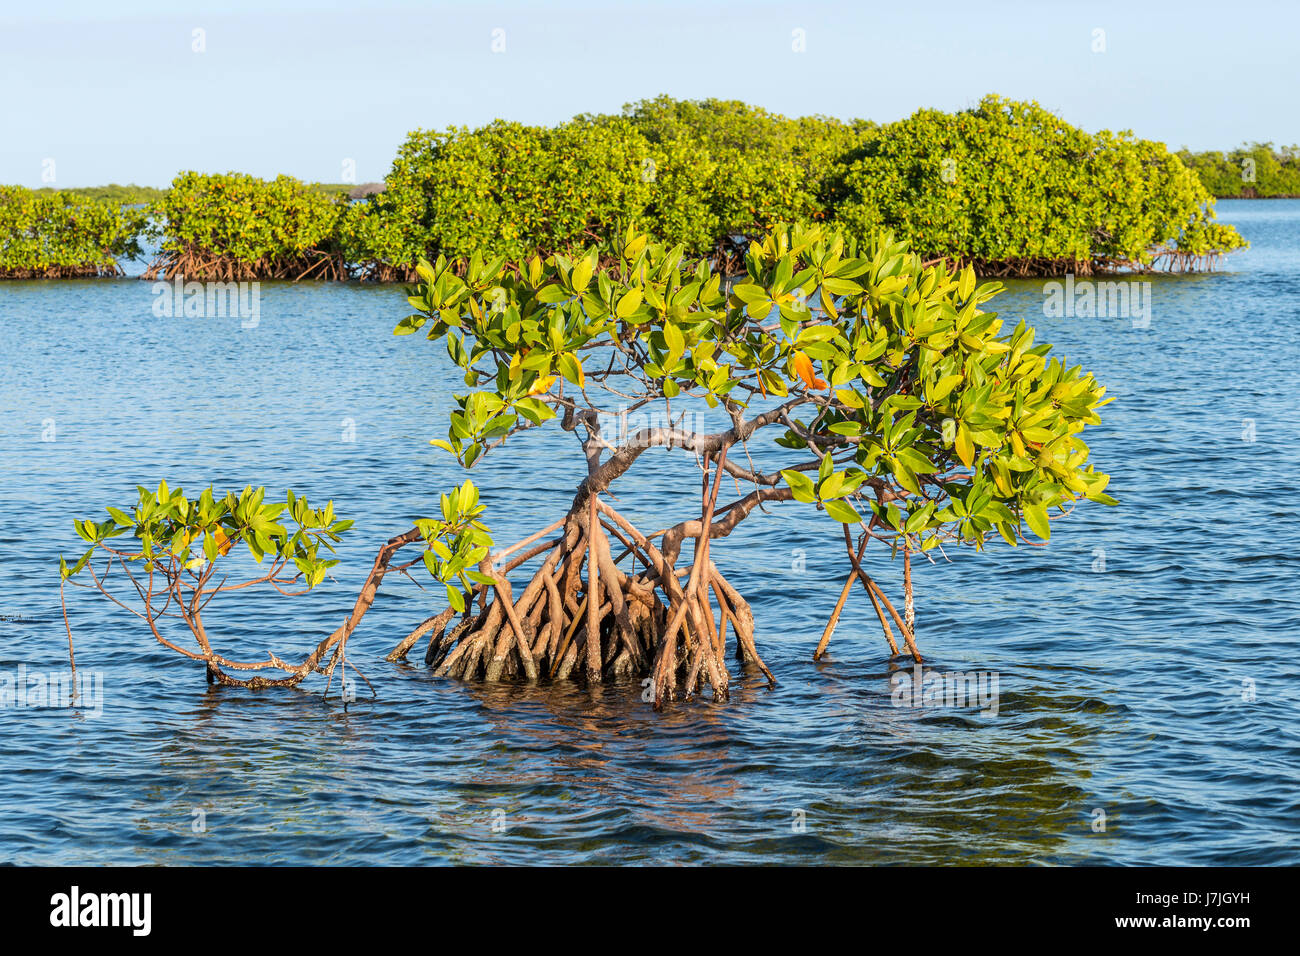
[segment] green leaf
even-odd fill
[[[735,296],[748,305],[753,305],[771,301],[766,290],[757,284],[742,283],[735,286],[732,291]]]
[[[845,473],[833,473],[820,483],[818,487],[818,497],[822,499],[831,499],[840,497],[844,492],[846,477]]]
[[[515,409],[533,424],[540,424],[556,416],[556,412],[550,405],[535,398],[525,397],[514,402]]]
[[[585,386],[585,376],[583,368],[580,362],[572,352],[564,352],[558,358],[558,368],[567,380],[581,388]]]
[[[116,521],[118,525],[131,526],[135,524],[134,520],[123,512],[115,507],[110,506],[106,509],[110,516]]]
[[[830,517],[844,524],[857,524],[861,519],[857,512],[845,501],[837,499],[824,502],[825,510]]]
[[[955,386],[963,380],[963,376],[959,374],[942,376],[936,384],[926,390],[927,398],[931,404],[941,401],[948,396]]]
[[[921,474],[930,474],[937,470],[935,465],[923,454],[914,448],[901,448],[896,454],[897,458],[911,471]]]
[[[843,279],[831,278],[829,277],[822,280],[821,286],[829,292],[836,295],[855,295],[861,292],[862,288],[858,283]]]
[[[816,500],[816,494],[813,482],[807,475],[799,471],[791,470],[784,470],[780,473],[792,491],[795,500],[810,503]]]
[[[625,319],[631,315],[640,305],[642,301],[642,292],[640,288],[633,288],[627,292],[622,296],[617,304],[615,311],[616,316],[621,319]]]
[[[803,348],[812,343],[823,343],[831,341],[839,335],[839,329],[833,325],[813,325],[801,329],[796,339],[796,347]]]
[[[1026,502],[1022,504],[1022,511],[1027,525],[1039,538],[1045,541],[1051,538],[1050,523],[1045,508],[1040,505]]]
[[[536,297],[538,301],[547,304],[555,304],[564,301],[570,297],[569,293],[560,285],[552,283],[544,287],[538,292]]]
[[[465,608],[465,604],[463,592],[448,582],[446,585],[446,592],[450,606],[458,613],[463,613]]]

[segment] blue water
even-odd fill
[[[1149,329],[1122,318],[1046,318],[1042,282],[1013,283],[998,305],[1009,321],[1024,317],[1065,356],[1094,371],[1117,398],[1087,437],[1119,507],[1084,506],[1054,526],[1051,547],[955,554],[951,563],[917,565],[918,640],[934,673],[985,671],[999,675],[999,708],[894,706],[886,648],[865,595],[854,593],[825,661],[810,657],[845,575],[839,526],[786,504],[715,545],[715,559],[755,606],[761,648],[780,686],[735,671],[732,701],[678,703],[654,714],[634,681],[588,690],[572,686],[469,686],[433,677],[424,666],[384,664],[383,656],[412,625],[442,606],[409,582],[390,578],[349,648],[378,693],[344,709],[314,678],[298,690],[209,689],[200,668],[155,644],[142,622],[91,592],[69,593],[78,668],[103,674],[102,709],[0,708],[0,861],[23,863],[160,863],[683,862],[1295,864],[1300,861],[1300,674],[1300,486],[1300,201],[1229,201],[1218,208],[1254,245],[1212,276],[1153,278]],[[209,626],[232,651],[300,653],[343,620],[378,545],[436,507],[438,491],[462,477],[426,440],[441,436],[454,379],[442,347],[389,333],[408,309],[396,287],[262,284],[259,327],[243,330],[238,319],[156,319],[150,283],[128,280],[0,284],[0,675],[66,668],[56,558],[80,553],[69,521],[133,499],[135,484],[293,487],[358,519],[334,578],[304,599],[239,593],[208,611]],[[547,431],[518,442],[474,468],[499,542],[512,541],[560,515],[582,470],[573,438]],[[696,485],[689,463],[651,456],[619,490],[621,508],[648,530],[691,507]],[[868,569],[898,596],[900,571],[881,549],[869,554]]]

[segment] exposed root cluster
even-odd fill
[[[761,489],[718,510],[717,498],[726,463],[725,446],[710,479],[711,456],[706,454],[700,516],[646,536],[585,483],[567,517],[509,547],[479,567],[492,582],[473,586],[459,615],[451,607],[420,623],[388,656],[389,661],[403,660],[418,641],[428,638],[425,660],[437,676],[494,681],[517,678],[531,681],[576,679],[592,685],[622,677],[647,677],[656,709],[680,695],[688,699],[710,687],[715,700],[727,700],[731,676],[726,665],[729,635],[739,665],[756,667],[773,687],[775,679],[756,648],[753,609],[711,560],[711,540],[728,535],[760,501],[788,500],[789,488]],[[813,658],[823,656],[855,580],[860,581],[872,601],[892,654],[900,654],[885,609],[900,633],[905,652],[921,662],[913,633],[910,556],[905,557],[906,621],[860,565],[870,533],[862,533],[855,551],[847,525],[843,530],[852,569]],[[542,560],[516,598],[506,575],[537,558]],[[689,567],[676,567],[686,540],[694,541]]]
[[[1177,250],[1166,250],[1156,255],[1153,260],[1151,271],[1161,270],[1169,272],[1188,273],[1214,270],[1222,262],[1223,254],[1218,252],[1200,254]]]
[[[340,281],[348,279],[350,275],[349,268],[342,255],[312,249],[297,256],[262,258],[255,261],[247,261],[228,255],[218,254],[195,247],[189,247],[183,251],[166,253],[151,264],[142,277],[147,280],[183,278],[196,281],[241,281],[282,280],[297,281],[306,279]]]
[[[375,261],[354,266],[351,271],[351,278],[358,279],[364,281],[382,283],[401,283],[408,284],[415,283],[419,278],[416,270],[413,266],[397,265]]]
[[[413,283],[419,278],[413,266],[374,261],[362,264],[349,264],[341,254],[311,248],[299,256],[266,258],[248,261],[192,247],[182,252],[169,252],[153,262],[141,277],[147,280],[185,278],[199,281],[316,280],[342,281],[353,279],[383,283]],[[1071,274],[1080,277],[1135,271],[1195,272],[1213,270],[1222,259],[1221,253],[1195,254],[1166,249],[1156,254],[1152,264],[1146,267],[1128,260],[1019,257],[992,259],[942,255],[928,260],[925,265],[945,262],[956,271],[970,265],[981,278],[1044,278]],[[0,272],[0,278],[62,278],[121,275],[116,265],[100,266],[57,267],[42,271]],[[719,244],[707,258],[714,270],[728,276],[743,275],[744,246],[729,239]],[[611,254],[599,257],[602,267],[616,260]],[[460,275],[463,266],[452,269]]]
[[[981,279],[1030,278],[1044,278],[1071,275],[1083,277],[1164,271],[1174,273],[1188,273],[1213,270],[1222,262],[1223,254],[1216,252],[1197,254],[1176,250],[1162,250],[1154,254],[1150,263],[1146,265],[1126,259],[1097,258],[1093,259],[1054,259],[1038,257],[1015,257],[1003,259],[985,259],[969,257],[940,257],[928,260],[925,265],[947,262],[952,269],[962,269],[969,264]]]
[[[1086,276],[1107,272],[1111,266],[1099,260],[1063,258],[1059,259],[1040,257],[1012,257],[1001,259],[988,259],[958,256],[954,257],[940,257],[928,260],[925,265],[947,262],[952,270],[964,269],[969,264],[980,278],[1035,278],[1067,275]]]
[[[681,694],[689,698],[709,686],[715,699],[727,699],[730,676],[725,662],[728,637],[732,637],[737,661],[757,667],[771,684],[776,682],[755,647],[753,610],[708,556],[707,545],[698,545],[690,569],[676,569],[674,537],[666,534],[662,550],[609,505],[590,496],[564,519],[496,555],[501,567],[481,566],[495,583],[473,587],[464,612],[458,616],[451,608],[421,623],[389,654],[389,660],[402,660],[419,639],[429,636],[425,659],[438,676],[468,679],[578,680],[593,684],[624,677],[651,677],[656,705]],[[540,557],[541,563],[517,596],[505,577],[509,572]],[[614,555],[610,542],[617,542],[619,553]]]
[[[0,280],[62,279],[83,278],[116,277],[124,274],[118,264],[112,261],[100,264],[88,263],[73,265],[51,266],[37,269],[19,268],[8,268],[0,269]]]

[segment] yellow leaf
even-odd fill
[[[1026,457],[1026,449],[1017,430],[1010,432],[1010,442],[1014,453],[1019,457]]]
[[[592,262],[588,258],[583,258],[574,265],[571,276],[571,282],[573,287],[576,292],[580,293],[585,290],[591,279],[593,272]]]
[[[649,237],[645,234],[641,234],[630,240],[627,244],[624,251],[624,257],[629,261],[635,259],[639,252],[646,246]]]
[[[972,467],[974,459],[974,448],[970,432],[964,423],[959,423],[955,440],[955,448],[960,459],[966,467]]]
[[[823,284],[819,291],[819,298],[822,308],[826,315],[832,318],[838,317],[838,312],[829,293]]]
[[[557,378],[554,374],[549,376],[539,377],[530,388],[527,394],[530,396],[541,394],[548,391]]]

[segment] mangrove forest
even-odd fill
[[[54,194],[7,187],[0,194],[0,277],[19,278],[116,274],[119,259],[140,256],[142,241],[157,249],[144,275],[195,280],[270,279],[361,279],[414,282],[420,261],[465,260],[476,252],[515,261],[558,254],[571,258],[594,246],[601,264],[614,262],[624,230],[634,228],[731,276],[741,273],[748,244],[781,223],[823,224],[862,244],[883,230],[908,243],[924,261],[941,259],[991,277],[1203,269],[1244,244],[1237,231],[1214,220],[1214,196],[1239,194],[1200,158],[1121,132],[1086,133],[1036,104],[988,96],[975,108],[952,113],[926,109],[888,125],[815,116],[792,119],[733,101],[653,99],[630,105],[617,115],[581,115],[551,128],[498,121],[476,129],[414,130],[402,145],[381,188],[359,189],[229,173],[181,172],[160,196],[130,186]],[[1259,156],[1260,184],[1289,191],[1294,157]]]

